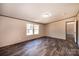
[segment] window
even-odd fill
[[[28,35],[39,34],[39,25],[35,24],[28,23],[26,29],[26,35]]]
[[[39,34],[39,25],[34,25],[34,34]]]
[[[27,30],[26,28],[27,32],[26,31],[27,34],[28,35],[33,35],[33,24],[27,24],[27,28],[26,26]]]

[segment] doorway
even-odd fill
[[[69,21],[67,22],[66,23],[66,38],[67,40],[71,39],[72,40],[77,44],[78,44],[78,21]]]

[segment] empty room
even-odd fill
[[[0,3],[0,56],[79,56],[79,3]]]

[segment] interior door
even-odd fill
[[[77,21],[70,21],[66,23],[66,31],[67,29],[66,34],[66,38],[69,39],[73,39],[76,44],[78,39],[77,38]]]

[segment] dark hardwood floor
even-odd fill
[[[0,56],[74,56],[72,55],[78,56],[79,54],[79,50],[76,46],[76,45],[72,39],[63,40],[59,39],[52,38],[46,37],[42,37],[44,38],[41,38],[33,40],[26,42],[21,43],[9,46],[1,48],[0,49]]]

